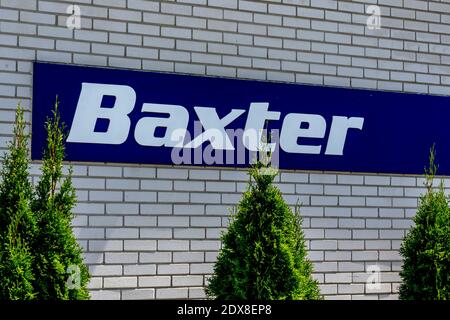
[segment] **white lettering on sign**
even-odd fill
[[[329,137],[325,154],[330,155],[343,155],[344,146],[348,131],[350,128],[362,130],[364,118],[358,117],[350,117],[350,118],[339,116],[333,116]]]
[[[206,141],[211,141],[211,144],[214,149],[225,150],[234,150],[233,144],[228,137],[225,131],[225,127],[245,112],[245,110],[236,109],[232,109],[230,113],[220,120],[215,109],[216,108],[194,107],[198,117],[204,128],[206,131],[184,146],[186,148],[196,148],[201,145]]]
[[[245,113],[245,109],[232,109],[225,117],[220,118],[215,108],[195,106],[194,109],[204,131],[189,141],[185,141],[189,120],[189,111],[184,107],[179,105],[144,103],[141,109],[141,113],[154,113],[168,115],[164,117],[160,116],[145,116],[138,120],[134,132],[134,138],[139,145],[159,147],[197,148],[209,140],[212,149],[219,150],[236,150],[226,131],[226,127]],[[67,141],[75,143],[122,144],[128,139],[131,123],[129,115],[135,107],[136,94],[133,88],[129,86],[92,83],[82,83],[82,88]],[[327,122],[323,116],[317,114],[291,113],[284,117],[282,124],[280,136],[280,148],[289,153],[312,154],[321,154],[322,146],[326,144],[325,155],[332,155],[343,156],[345,143],[350,129],[362,130],[365,118],[357,117],[333,116],[328,136],[326,138]],[[265,151],[276,150],[276,143],[262,143],[262,134],[266,121],[280,121],[281,112],[275,111],[269,111],[269,103],[250,103],[242,139],[243,146],[251,151],[260,151],[260,146],[265,144]],[[95,127],[98,119],[105,119],[109,121],[106,132],[96,132]],[[111,96],[116,99],[112,107],[102,107],[103,96]],[[164,133],[161,137],[155,135],[157,128],[164,128]],[[312,139],[318,142],[303,143],[305,138]]]
[[[139,120],[136,125],[134,136],[138,144],[145,146],[157,146],[174,147],[178,141],[172,140],[172,137],[176,131],[180,134],[177,130],[181,128],[187,128],[189,117],[188,111],[183,107],[178,105],[154,104],[144,103],[142,107],[142,112],[150,112],[166,114],[170,116],[165,118],[157,117],[145,117]],[[155,137],[155,132],[157,127],[166,128],[165,133],[163,137]],[[182,141],[184,138],[185,131],[180,137]]]
[[[297,140],[302,137],[307,138],[322,138],[325,136],[326,126],[326,121],[322,116],[314,114],[308,114],[292,113],[285,116],[282,128],[288,128],[291,130],[281,130],[280,145],[283,150],[290,153],[320,154],[321,149],[321,145],[307,145],[297,144]],[[307,123],[307,128],[301,128],[303,123]]]
[[[82,88],[77,106],[69,135],[67,139],[68,142],[108,144],[113,144],[117,145],[125,142],[128,136],[131,124],[128,114],[134,109],[136,98],[136,94],[133,88],[123,85],[116,85],[89,83],[82,83]],[[95,126],[98,119],[105,119],[109,120],[109,125],[106,132],[95,132]],[[115,102],[113,106],[109,108],[102,107],[101,104],[104,96],[115,96]]]
[[[266,121],[271,120],[279,120],[281,112],[269,111],[268,110],[269,103],[251,103],[249,108],[249,112],[244,131],[243,143],[246,148],[251,151],[259,151],[260,149],[263,129]],[[266,146],[273,152],[275,148],[274,144],[269,144]]]

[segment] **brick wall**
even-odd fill
[[[124,0],[43,1],[37,0],[0,0],[0,153],[11,136],[16,105],[20,100],[27,110],[27,120],[31,119],[32,64],[34,60],[218,76],[449,95],[450,91],[450,1],[383,0],[373,1],[291,0],[254,1],[234,0],[192,0],[162,1]],[[211,271],[220,245],[219,234],[227,225],[227,210],[238,202],[247,182],[246,172],[237,170],[74,163],[74,183],[77,189],[78,203],[73,224],[93,276],[90,285],[93,299],[165,298],[204,298],[202,287]],[[329,299],[397,299],[401,261],[398,252],[402,237],[411,225],[418,197],[423,190],[422,177],[283,171],[277,181],[287,202],[294,205],[299,198],[303,204],[304,227],[310,253],[323,294]],[[66,29],[66,8],[72,4],[80,5],[82,17],[81,30]],[[366,26],[368,4],[378,4],[381,8],[381,30],[369,30]],[[381,270],[381,288],[371,292],[366,289],[367,267],[377,265]],[[31,171],[38,180],[38,164],[32,164]]]

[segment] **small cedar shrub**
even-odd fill
[[[272,184],[276,173],[258,163],[249,172],[252,179],[237,208],[237,213],[233,216],[227,231],[222,237],[223,245],[214,268],[214,272],[205,291],[209,297],[224,300],[236,299],[257,300],[321,299],[317,282],[311,277],[312,265],[307,258],[304,236],[301,227],[301,218],[297,209],[295,214],[285,202],[279,189]]]
[[[56,101],[52,119],[48,118],[46,123],[47,139],[47,145],[44,151],[43,161],[41,169],[42,174],[36,189],[32,204],[32,208],[36,218],[38,230],[33,248],[34,258],[34,268],[36,277],[34,285],[39,300],[82,300],[90,298],[87,288],[89,277],[88,269],[83,261],[82,251],[73,233],[71,225],[73,217],[72,210],[76,202],[76,197],[71,178],[72,173],[71,168],[67,177],[63,177],[62,168],[65,155],[64,136],[64,126],[61,122],[58,107],[59,103]]]
[[[60,122],[57,102],[52,118],[46,122],[47,136],[47,147],[44,153],[41,177],[35,191],[31,185],[28,169],[29,165],[28,136],[25,132],[24,112],[20,105],[17,110],[13,139],[9,146],[9,151],[3,159],[0,186],[0,300],[29,300],[33,299],[46,300],[89,299],[87,287],[89,276],[88,270],[83,261],[82,251],[72,231],[71,222],[73,217],[72,212],[76,200],[71,178],[71,169],[68,176],[63,179],[62,162],[65,154],[64,141],[64,126]]]
[[[12,141],[8,144],[8,153],[4,156],[2,165],[0,189],[0,300],[27,300],[34,299],[36,295],[33,286],[34,276],[32,268],[33,258],[31,247],[36,238],[36,220],[30,208],[30,200],[32,196],[32,188],[29,178],[28,168],[29,162],[28,142],[29,138],[25,131],[24,112],[19,103],[16,113],[16,117]]]
[[[437,190],[433,188],[433,181],[438,167],[434,164],[435,156],[434,145],[430,152],[430,161],[429,168],[425,170],[425,185],[427,189],[426,193],[420,197],[418,210],[414,218],[415,226],[410,229],[401,246],[400,253],[403,258],[403,265],[400,274],[402,281],[399,291],[399,298],[405,300],[450,300],[450,217],[449,198],[445,195],[443,182],[441,181]]]

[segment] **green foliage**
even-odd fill
[[[437,171],[437,167],[434,162],[435,160],[435,151],[433,146],[430,152],[430,161],[429,168],[425,170],[425,185],[427,189],[427,193],[421,196],[418,210],[414,220],[415,226],[411,228],[404,240],[401,247],[400,252],[403,257],[403,266],[400,274],[403,282],[399,290],[400,298],[406,300],[446,300],[450,299],[450,210],[447,197],[444,192],[444,188],[442,180],[437,190],[433,189],[433,180]]]
[[[60,122],[60,117],[58,111],[58,102],[56,102],[52,119],[47,119],[46,125],[47,135],[47,147],[44,153],[41,178],[36,188],[35,196],[32,203],[32,208],[35,213],[39,232],[33,249],[35,256],[35,272],[39,275],[35,282],[35,287],[38,293],[38,299],[50,300],[59,299],[89,299],[89,294],[86,287],[89,279],[89,274],[82,258],[82,251],[72,231],[71,222],[73,217],[72,212],[76,200],[75,191],[72,185],[71,169],[67,178],[63,179],[62,164],[65,155],[64,138],[64,127]],[[79,277],[72,287],[67,285],[69,268],[74,268],[80,272],[72,276]]]
[[[32,188],[28,176],[29,155],[27,146],[29,137],[25,132],[24,110],[19,105],[16,114],[13,141],[8,145],[9,153],[3,158],[3,165],[1,174],[2,180],[0,184],[0,300],[8,299],[15,300],[33,299],[35,295],[32,284],[34,278],[32,270],[32,254],[30,250],[30,244],[34,241],[36,233],[36,223],[35,218],[30,209],[30,201],[32,193]]]
[[[214,268],[214,272],[206,289],[207,296],[219,299],[244,299],[267,300],[304,299],[321,299],[316,280],[311,278],[312,264],[307,259],[304,236],[301,227],[301,218],[298,211],[294,213],[284,201],[280,191],[272,183],[276,174],[259,163],[250,170],[250,174],[253,179],[239,204],[226,233],[222,235],[223,246]]]
[[[68,177],[63,178],[62,163],[65,154],[64,141],[64,126],[60,122],[57,101],[52,119],[47,119],[46,125],[47,135],[47,147],[44,153],[41,178],[35,190],[33,190],[28,173],[29,161],[28,141],[30,137],[25,134],[25,123],[20,105],[17,110],[13,141],[9,144],[9,152],[4,158],[2,172],[2,181],[0,185],[0,300],[25,299],[53,300],[66,299],[89,299],[89,294],[86,286],[89,279],[89,273],[83,261],[81,248],[77,242],[71,228],[72,212],[76,199],[70,171]]]
[[[10,240],[2,245],[0,256],[0,277],[1,275],[0,283],[1,287],[0,292],[0,300],[30,300],[35,298],[35,295],[32,283],[34,279],[34,276],[32,270],[32,256],[28,248],[20,238],[16,236],[14,241],[11,240],[13,232],[9,232],[6,238]]]

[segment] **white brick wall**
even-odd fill
[[[4,152],[12,131],[13,111],[19,101],[30,111],[32,86],[31,63],[34,59],[57,62],[234,77],[449,95],[450,91],[450,5],[442,1],[378,1],[382,11],[382,30],[367,30],[365,10],[370,1],[293,0],[216,0],[202,1],[86,0],[80,1],[0,0],[0,154]],[[74,231],[86,252],[86,258],[93,276],[90,286],[93,299],[204,298],[203,286],[212,269],[220,244],[218,238],[228,223],[228,209],[237,203],[248,179],[244,171],[214,168],[173,168],[161,166],[132,166],[75,164],[74,180],[79,202],[75,208]],[[411,225],[418,197],[423,191],[422,178],[371,174],[290,172],[281,172],[277,182],[289,204],[294,206],[299,198],[303,204],[305,234],[322,292],[328,299],[381,299],[397,297],[401,261],[398,250],[402,237]],[[382,286],[377,292],[368,292],[364,285],[365,269],[372,264],[380,265]],[[82,16],[82,29],[73,31],[66,28],[66,7],[71,4],[80,4]],[[37,165],[32,165],[32,174],[38,175]]]

